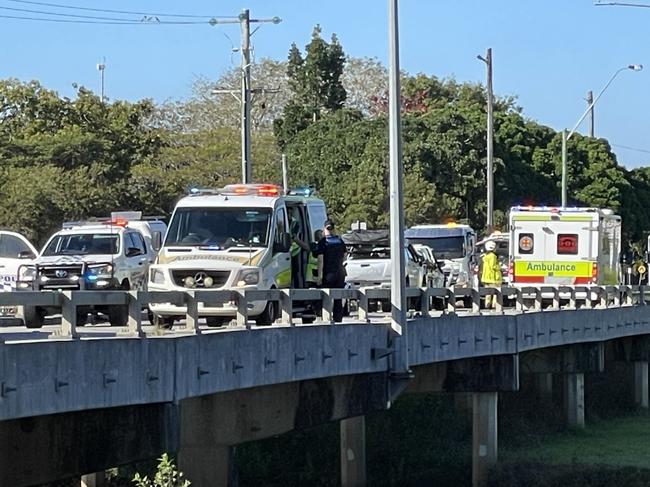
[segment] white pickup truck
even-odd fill
[[[10,292],[16,290],[16,286],[18,270],[20,266],[28,265],[32,263],[38,253],[36,249],[23,235],[13,232],[0,230],[0,292]],[[13,306],[0,307],[0,320],[13,320],[20,319],[16,317],[17,308]]]
[[[389,230],[354,230],[343,235],[342,237],[348,248],[348,257],[345,263],[347,285],[354,289],[375,287],[382,288],[390,288],[391,282],[391,261],[389,235]],[[406,283],[407,287],[442,287],[444,283],[444,276],[438,267],[432,268],[421,254],[411,244],[404,247]],[[390,310],[390,302],[380,302],[383,311]]]

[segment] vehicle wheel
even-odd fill
[[[155,327],[165,329],[170,329],[174,326],[175,318],[172,316],[165,316],[153,315],[153,318],[151,322]]]
[[[264,310],[261,314],[255,317],[255,321],[257,326],[268,326],[273,324],[277,317],[277,307],[278,303],[274,301],[268,301]]]
[[[83,326],[87,324],[88,320],[88,312],[85,312],[77,311],[76,324],[78,326]]]
[[[310,315],[306,315],[308,316],[302,316],[301,319],[302,323],[305,324],[311,324],[315,322],[316,318],[317,317]]]
[[[471,297],[465,297],[462,299],[463,307],[467,309],[471,309],[473,306],[473,301]]]
[[[206,323],[208,327],[220,327],[225,326],[229,324],[231,320],[229,317],[215,316],[207,316],[206,319]]]
[[[390,300],[385,300],[380,302],[381,311],[386,313],[391,312],[392,309],[392,305]]]
[[[44,323],[44,312],[37,307],[29,306],[23,306],[23,317],[24,325],[28,328],[33,329],[42,327]]]
[[[124,305],[120,305],[116,306],[108,306],[108,315],[109,321],[111,326],[121,327],[125,327],[128,322],[128,306]]]

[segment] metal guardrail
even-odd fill
[[[312,301],[321,303],[320,324],[334,324],[333,308],[335,299],[343,299],[356,302],[358,311],[358,323],[370,323],[371,303],[390,299],[390,289],[367,288],[363,289],[294,289],[252,290],[197,290],[158,292],[134,291],[54,291],[0,293],[0,306],[37,306],[60,307],[62,316],[60,328],[54,331],[53,338],[78,338],[76,307],[80,306],[101,305],[128,306],[128,325],[119,331],[119,335],[139,337],[147,336],[142,327],[142,311],[149,303],[168,303],[186,307],[185,325],[175,327],[174,331],[179,333],[200,334],[205,332],[199,325],[199,302],[209,307],[226,303],[236,304],[237,310],[235,320],[237,327],[250,328],[248,304],[253,301],[274,301],[279,303],[279,314],[278,323],[287,326],[295,326],[293,301]],[[498,288],[461,289],[439,288],[408,288],[406,294],[410,315],[430,316],[435,307],[441,314],[455,314],[460,310],[457,302],[471,300],[471,307],[465,309],[470,316],[482,313],[481,302],[487,296],[495,296],[495,309],[488,311],[492,314],[503,314],[508,308],[519,313],[583,309],[598,309],[645,304],[650,294],[650,286],[543,286],[505,287]]]

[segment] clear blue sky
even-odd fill
[[[648,49],[650,9],[594,6],[591,0],[404,0],[400,1],[401,63],[404,70],[471,81],[484,81],[484,66],[475,56],[493,47],[495,92],[500,95],[516,95],[527,116],[557,129],[574,124],[586,106],[584,99],[587,90],[599,91],[616,69],[634,62],[646,65],[644,72],[621,72],[596,107],[596,135],[608,138],[611,143],[649,150],[650,94],[644,90],[650,78],[650,53]],[[99,91],[99,76],[94,65],[106,56],[106,88],[108,97],[132,100],[148,97],[160,100],[186,97],[195,75],[216,76],[231,65],[230,43],[239,44],[239,25],[143,26],[119,26],[41,23],[0,18],[3,46],[0,52],[0,78],[35,79],[67,96],[74,94],[71,85],[75,82]],[[253,18],[281,16],[282,24],[263,26],[253,37],[257,57],[284,58],[292,41],[304,47],[316,22],[322,25],[325,35],[336,32],[347,54],[386,59],[386,1],[382,0],[216,0],[186,0],[182,2],[167,0],[48,0],[52,3],[89,7],[224,16],[237,15],[242,8],[250,8]],[[650,165],[650,154],[615,147],[620,162],[629,167]],[[52,8],[0,0],[0,7],[43,10]],[[108,14],[65,10],[59,12],[104,16]],[[0,15],[31,15],[1,9]]]

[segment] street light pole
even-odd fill
[[[589,116],[589,137],[593,138],[595,129],[594,122],[594,109],[592,105]],[[586,100],[589,107],[593,102],[593,93],[590,89],[587,93],[587,96]]]
[[[493,149],[493,97],[492,54],[492,49],[488,47],[485,59],[480,55],[476,57],[486,64],[487,72],[487,79],[486,83],[487,91],[487,168],[486,172],[487,186],[487,234],[489,235],[493,232],[494,224],[493,220],[494,208],[494,172]]]
[[[100,71],[101,87],[101,102],[103,105],[105,98],[105,82],[104,74],[106,66],[106,62],[104,57],[102,63],[97,64],[97,70]]]
[[[390,222],[391,266],[391,341],[394,351],[391,356],[391,373],[399,377],[403,377],[409,374],[407,333],[405,329],[406,323],[406,306],[404,238],[404,213],[402,187],[402,176],[403,172],[402,161],[401,132],[401,101],[399,57],[398,0],[388,0],[389,88],[389,166]],[[411,283],[416,286],[420,283]]]
[[[567,172],[568,168],[567,157],[567,148],[566,146],[568,141],[588,114],[592,111],[595,105],[610,85],[618,75],[620,73],[625,70],[640,71],[644,68],[639,64],[631,64],[617,70],[593,100],[571,130],[567,134],[566,128],[563,132],[562,145],[562,206],[566,208],[567,200]]]

